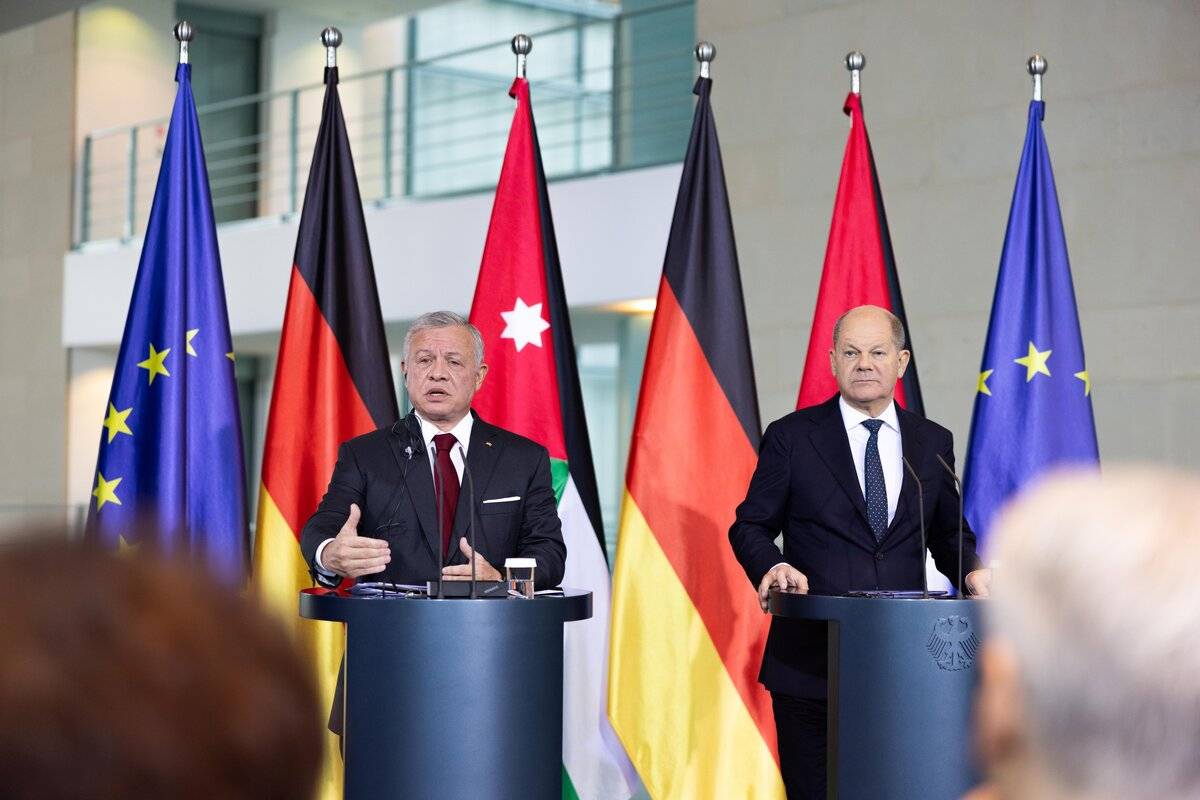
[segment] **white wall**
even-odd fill
[[[671,166],[550,184],[550,191],[567,295],[573,306],[592,306],[656,295],[680,167]],[[488,193],[434,201],[402,201],[365,210],[384,317],[397,335],[401,323],[434,308],[469,311],[493,198]],[[100,245],[65,257],[62,338],[71,355],[70,405],[67,417],[69,443],[67,468],[70,502],[86,502],[96,455],[96,442],[141,249],[139,243]],[[233,223],[218,230],[235,351],[259,354],[261,374],[258,430],[264,430],[279,330],[284,311],[298,220]],[[261,440],[246,455],[251,475],[260,474]]]
[[[679,166],[670,166],[553,183],[550,192],[567,293],[572,305],[587,306],[655,295],[679,176]],[[446,307],[464,311],[469,308],[492,203],[491,193],[430,201],[400,201],[365,211],[384,316],[388,322],[410,319],[429,309]],[[231,326],[235,336],[280,330],[299,220],[263,220],[222,226],[219,236]],[[66,254],[62,342],[70,348],[119,344],[142,243],[123,244],[112,243]]]
[[[714,104],[724,155],[743,272],[764,422],[788,412],[795,404],[847,127],[841,108],[850,81],[840,59],[852,48],[866,52],[862,94],[885,201],[928,413],[954,430],[960,459],[965,445],[1001,246],[1025,129],[1031,86],[1023,63],[1035,50],[1047,57],[1045,130],[1057,178],[1088,359],[1103,459],[1154,459],[1200,468],[1200,431],[1192,412],[1200,386],[1200,350],[1192,345],[1200,331],[1200,223],[1200,6],[1192,0],[1111,0],[1096,3],[899,0],[829,3],[698,1],[698,35],[716,43]]]

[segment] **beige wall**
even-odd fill
[[[137,136],[138,168],[134,218],[138,230],[148,214],[157,176],[157,160],[165,141],[166,123],[177,86],[173,81],[178,47],[173,37],[174,3],[169,0],[103,0],[84,5],[77,14],[76,124],[74,134],[80,156],[85,135],[161,117],[165,123],[141,128]],[[129,132],[122,131],[93,138],[90,155],[91,170],[89,215],[90,239],[103,239],[121,236],[127,215]]]
[[[71,219],[75,41],[74,13],[67,13],[0,36],[0,305],[0,529],[19,521],[14,507],[58,505],[64,500],[64,419],[66,408],[66,355],[61,345],[62,254],[70,245]]]
[[[1044,2],[901,0],[826,2],[697,0],[697,34],[716,43],[714,99],[741,258],[764,422],[794,407],[848,124],[840,109],[850,81],[840,59],[852,48],[867,54],[862,91],[929,415],[954,429],[960,460],[964,451],[995,278],[1026,120],[1031,85],[1023,63],[1036,50],[1047,58],[1045,131],[1056,173],[1091,376],[1102,458],[1149,458],[1200,468],[1200,429],[1191,410],[1200,390],[1200,18],[1200,6],[1193,1]]]

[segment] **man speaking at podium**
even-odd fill
[[[830,360],[840,393],[823,404],[796,411],[771,424],[764,433],[756,469],[729,535],[733,550],[759,594],[764,612],[771,588],[838,595],[855,590],[921,590],[927,557],[922,550],[917,485],[907,473],[906,460],[923,485],[927,542],[938,569],[957,583],[959,503],[953,478],[937,460],[937,455],[953,466],[952,434],[941,426],[898,407],[892,395],[909,362],[903,325],[890,311],[874,306],[861,306],[845,313],[835,324]],[[827,624],[773,618],[759,678],[772,695],[782,774],[789,798],[826,796]],[[980,568],[973,534],[964,523],[962,560],[967,592],[986,596],[991,572]],[[783,533],[783,554],[774,542]]]
[[[395,583],[420,584],[432,579],[469,580],[473,557],[478,580],[499,580],[506,557],[536,557],[536,587],[555,587],[563,579],[566,551],[552,487],[548,451],[537,443],[487,423],[471,411],[471,402],[487,374],[480,331],[459,315],[442,311],[421,315],[406,332],[401,370],[414,411],[394,425],[343,442],[324,498],[302,531],[301,548],[316,581],[333,586],[342,578],[370,576]],[[475,552],[470,548],[468,527],[474,525]]]

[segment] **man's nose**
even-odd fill
[[[863,353],[857,359],[855,365],[855,369],[861,371],[869,371],[872,369],[872,365],[867,354]]]

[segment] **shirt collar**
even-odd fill
[[[463,447],[464,453],[469,449],[471,432],[473,427],[474,415],[469,411],[448,433],[454,435],[459,444]],[[414,414],[419,422],[422,438],[427,448],[432,452],[431,446],[434,436],[443,432],[432,423],[423,418],[421,414],[414,410]]]
[[[864,420],[871,419],[870,416],[849,405],[844,397],[839,396],[839,407],[845,428],[849,431],[862,424]],[[895,402],[893,400],[877,418],[883,421],[885,425],[899,433],[898,416],[896,410]]]

